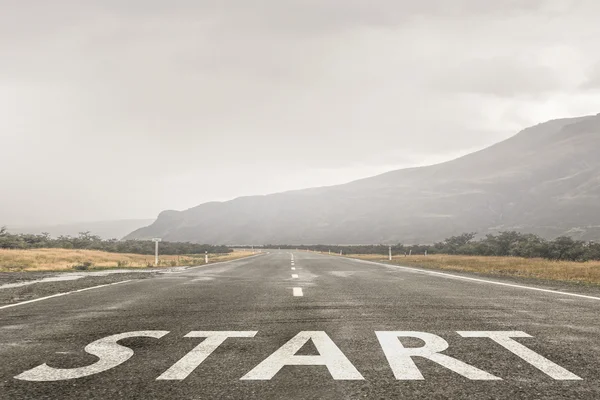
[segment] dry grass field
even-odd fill
[[[554,261],[543,259],[531,259],[515,257],[458,256],[448,255],[417,255],[408,257],[400,256],[394,256],[392,263],[401,265],[430,268],[451,271],[460,271],[480,273],[490,275],[532,278],[573,282],[600,284],[600,261],[581,262]],[[349,257],[375,261],[389,262],[387,257],[380,255],[349,255]]]
[[[0,249],[0,272],[23,271],[71,271],[81,269],[130,268],[154,267],[154,256],[146,255],[113,253],[89,250],[43,249],[19,250]],[[204,255],[193,255],[171,256],[165,255],[160,257],[159,267],[199,265],[204,264]],[[246,251],[235,251],[228,254],[209,254],[209,263],[231,260],[248,256],[253,253]]]

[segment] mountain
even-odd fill
[[[12,233],[37,234],[44,232],[48,233],[53,237],[57,237],[63,235],[77,236],[80,232],[84,232],[88,231],[95,235],[97,235],[104,239],[121,238],[135,229],[151,224],[154,220],[148,219],[130,219],[126,220],[101,221],[93,222],[85,222],[69,224],[55,225],[27,226],[7,226],[8,231]]]
[[[300,190],[269,195],[244,197],[225,202],[209,202],[184,211],[163,211],[152,225],[132,232],[127,238],[161,237],[165,240],[226,244],[275,243],[308,244],[430,243],[462,232],[477,232],[481,235],[506,230],[515,230],[534,233],[550,238],[565,234],[582,239],[600,239],[600,114],[593,116],[554,120],[531,127],[500,143],[452,161],[431,166],[399,170],[337,186]]]

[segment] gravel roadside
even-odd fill
[[[31,300],[41,297],[107,284],[128,280],[148,279],[164,273],[166,269],[145,269],[143,270],[133,270],[78,272],[34,272],[0,273],[0,306]]]
[[[61,293],[129,280],[149,279],[159,275],[182,271],[190,267],[181,266],[177,267],[147,268],[125,269],[109,269],[85,271],[70,271],[60,272],[56,271],[40,272],[0,272],[0,307],[3,306]],[[223,262],[235,261],[236,259],[217,261],[208,265],[217,264]],[[242,257],[241,259],[250,257]]]
[[[386,265],[400,267],[404,267],[419,270],[458,276],[462,277],[479,279],[515,285],[521,285],[540,288],[550,290],[581,294],[600,297],[600,285],[593,283],[566,281],[545,279],[531,277],[524,277],[504,274],[482,273],[478,273],[467,271],[457,271],[430,266],[415,264],[403,263],[402,261],[372,260],[366,260],[356,257],[346,256],[346,258]]]

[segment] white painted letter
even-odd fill
[[[25,372],[15,377],[16,379],[30,381],[56,381],[74,379],[100,373],[115,367],[123,363],[133,356],[134,351],[127,347],[117,344],[118,341],[126,338],[139,337],[144,337],[161,338],[170,332],[166,331],[137,331],[114,335],[98,340],[86,346],[84,350],[88,353],[96,356],[100,359],[95,363],[85,367],[63,369],[51,367],[46,364],[41,365]]]
[[[363,377],[325,332],[321,331],[305,331],[298,334],[242,378],[242,380],[271,380],[285,365],[325,365],[335,380],[363,380]],[[309,340],[312,340],[320,355],[316,356],[309,356],[295,355]]]
[[[449,347],[448,343],[440,337],[429,333],[419,332],[375,332],[396,379],[401,380],[423,380],[424,378],[411,357],[422,357],[430,360],[467,378],[473,380],[502,380],[490,374],[451,357],[440,353]],[[398,338],[400,337],[408,337],[420,339],[426,343],[423,347],[415,348],[404,348]]]
[[[229,337],[254,337],[257,332],[253,331],[193,331],[184,336],[187,338],[192,337],[200,337],[207,338],[165,372],[156,379],[158,380],[183,380],[187,377],[211,354]]]
[[[489,338],[533,366],[556,380],[580,380],[583,379],[572,373],[512,339],[512,337],[531,338],[529,334],[519,331],[465,331],[457,333],[463,337],[470,337]]]

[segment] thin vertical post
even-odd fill
[[[155,265],[158,266],[158,261],[159,263],[158,256],[158,243],[160,242],[156,241],[155,242]]]

